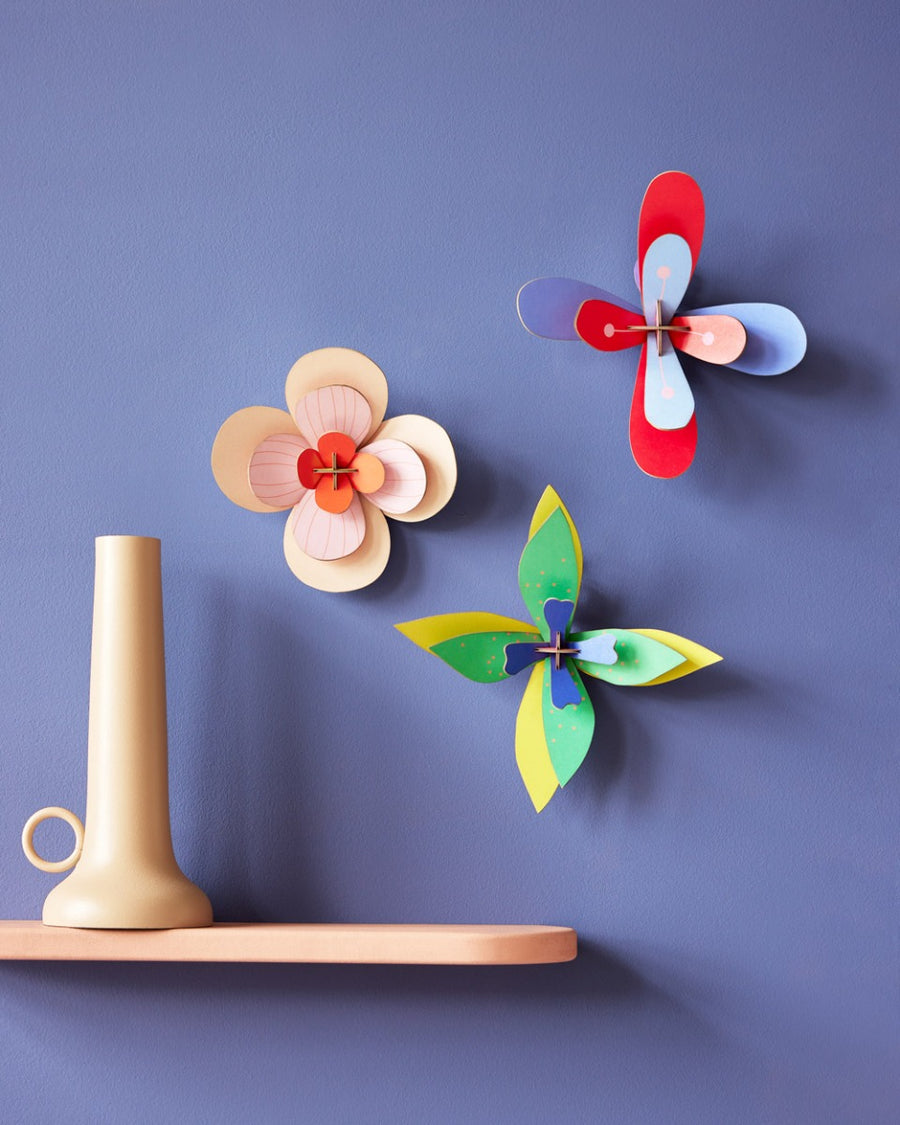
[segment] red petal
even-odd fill
[[[323,462],[316,449],[305,449],[297,459],[297,473],[301,484],[308,489],[315,489],[322,477],[313,470],[323,467]]]
[[[643,315],[605,301],[592,299],[582,303],[575,318],[575,329],[581,339],[594,348],[604,351],[614,351],[643,344],[646,334],[642,332],[627,331],[632,326],[646,324]]]
[[[680,475],[690,466],[696,450],[697,438],[696,414],[692,415],[687,425],[681,429],[665,431],[654,428],[646,419],[644,412],[644,389],[646,374],[646,348],[643,347],[639,360],[630,416],[630,440],[633,456],[639,467],[650,476],[667,479]]]
[[[338,466],[344,468],[349,466],[356,452],[356,445],[353,439],[347,435],[336,431],[331,431],[321,436],[318,442],[318,451],[325,467],[331,465],[332,453],[337,453]]]
[[[638,277],[642,277],[644,257],[650,245],[662,235],[671,233],[679,235],[690,245],[692,259],[692,273],[696,266],[702,243],[705,211],[702,193],[696,182],[687,174],[671,170],[655,177],[648,186],[641,206],[638,230]]]

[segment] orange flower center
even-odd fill
[[[298,479],[304,487],[315,490],[317,504],[321,509],[338,515],[350,507],[355,492],[366,494],[373,493],[382,487],[385,477],[384,466],[378,458],[365,452],[357,452],[355,442],[348,435],[337,432],[329,432],[321,436],[316,449],[308,448],[300,454],[297,464]]]

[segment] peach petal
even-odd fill
[[[452,496],[457,480],[457,469],[455,456],[449,436],[439,424],[428,418],[417,415],[404,415],[387,420],[375,434],[374,440],[395,439],[411,447],[419,457],[424,465],[427,483],[424,495],[419,503],[409,511],[389,511],[390,517],[405,522],[416,522],[429,518],[443,508]]]
[[[300,431],[310,444],[316,444],[323,435],[334,433],[347,434],[353,445],[354,451],[370,431],[372,422],[372,411],[364,396],[357,390],[346,386],[332,385],[314,390],[299,400],[293,410],[294,419]]]
[[[231,501],[248,510],[259,512],[269,512],[291,507],[289,502],[265,502],[258,497],[251,486],[249,475],[250,462],[256,449],[268,438],[278,435],[290,435],[299,439],[293,420],[285,411],[266,406],[255,406],[242,409],[229,416],[219,429],[212,448],[211,463],[214,476],[219,488]]]
[[[249,473],[250,486],[258,499],[272,507],[278,508],[295,505],[306,491],[298,476],[298,459],[307,451],[303,439],[297,434],[278,434],[267,438],[257,446],[250,460]]]
[[[361,545],[350,555],[330,561],[316,559],[301,549],[293,533],[293,516],[286,521],[283,541],[285,558],[295,577],[311,588],[333,592],[343,592],[360,589],[373,583],[383,572],[390,554],[390,531],[384,514],[366,501],[361,501],[365,522],[365,533]]]
[[[350,478],[354,490],[367,495],[375,493],[385,484],[386,474],[385,466],[378,457],[369,453],[359,452],[353,459],[350,465],[355,471]]]
[[[355,389],[364,397],[371,410],[372,418],[368,432],[357,441],[358,446],[381,424],[386,411],[388,395],[387,381],[382,371],[373,361],[358,351],[346,348],[323,348],[308,353],[298,359],[287,376],[285,392],[288,407],[292,412],[302,398],[316,390],[330,386],[341,386]]]
[[[378,490],[372,492],[368,499],[388,515],[408,512],[420,503],[425,493],[427,482],[425,468],[420,457],[409,445],[396,439],[387,438],[374,441],[361,452],[377,458],[384,467],[384,483]]]
[[[352,554],[362,543],[366,528],[366,521],[359,498],[351,491],[351,503],[345,511],[338,513],[325,511],[318,505],[315,492],[307,492],[295,507],[288,520],[288,526],[295,543],[304,553],[317,560],[337,560]]]

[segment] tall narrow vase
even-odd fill
[[[172,848],[168,796],[167,732],[160,540],[135,536],[106,536],[97,538],[91,666],[86,816],[84,828],[73,814],[57,808],[41,810],[31,818],[22,837],[28,859],[45,870],[63,870],[75,864],[74,872],[47,895],[43,911],[43,923],[53,926],[114,929],[157,929],[206,926],[213,921],[208,897],[181,872]],[[52,865],[36,856],[31,841],[35,825],[49,816],[63,816],[84,840],[68,859]]]

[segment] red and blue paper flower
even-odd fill
[[[635,279],[641,294],[640,309],[609,293],[583,282],[562,278],[540,278],[523,285],[517,300],[519,316],[526,329],[538,336],[561,340],[580,339],[602,352],[641,347],[630,417],[630,443],[637,465],[649,475],[662,478],[677,477],[691,465],[698,441],[693,396],[681,366],[677,351],[754,375],[778,375],[799,364],[806,351],[806,334],[797,316],[782,306],[764,303],[741,303],[700,308],[679,314],[679,308],[697,264],[703,236],[705,211],[701,188],[683,172],[666,172],[656,177],[648,187],[640,211]]]

